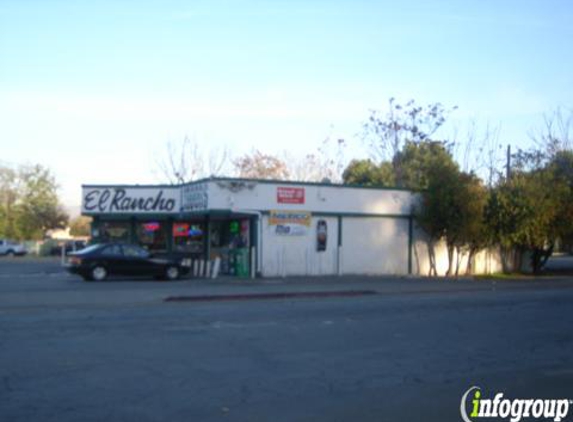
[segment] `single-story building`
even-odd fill
[[[141,244],[153,252],[184,255],[196,259],[212,261],[219,257],[221,274],[244,276],[255,275],[266,276],[352,274],[426,274],[428,270],[428,255],[423,233],[416,229],[411,211],[418,195],[408,190],[393,188],[373,188],[333,184],[228,178],[210,178],[180,185],[82,185],[82,214],[93,217],[91,237],[96,241],[123,241]],[[474,267],[479,272],[497,271],[498,262],[485,254]],[[444,250],[438,252],[438,268],[448,264]]]

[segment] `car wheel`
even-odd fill
[[[6,255],[10,257],[14,257],[15,255],[14,251],[12,250],[8,250],[6,254]]]
[[[180,272],[178,267],[176,266],[168,266],[165,271],[165,278],[169,280],[175,280],[179,278]]]
[[[100,281],[104,280],[107,276],[107,272],[106,268],[100,265],[96,265],[91,271],[90,278],[96,281]]]

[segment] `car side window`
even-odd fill
[[[149,254],[146,250],[135,246],[126,245],[125,247],[124,245],[124,254],[126,257],[137,258],[146,258],[150,255]]]
[[[121,247],[118,245],[112,245],[107,247],[102,250],[101,255],[111,257],[119,257],[123,255],[122,252]]]

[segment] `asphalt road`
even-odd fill
[[[313,421],[461,421],[459,409],[462,395],[470,386],[479,385],[486,396],[499,391],[512,398],[573,398],[573,280],[561,279],[549,282],[453,282],[400,279],[353,279],[242,284],[185,281],[174,283],[113,281],[104,283],[85,283],[63,273],[53,261],[1,261],[0,266],[0,420],[5,421]],[[357,286],[374,288],[380,294],[360,297],[168,303],[163,298],[177,294],[333,289],[349,289]],[[567,420],[573,421],[573,408]]]

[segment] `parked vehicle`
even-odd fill
[[[95,244],[77,252],[70,252],[66,268],[71,273],[80,275],[86,280],[93,280],[100,281],[105,279],[110,275],[151,276],[170,280],[174,280],[189,272],[191,263],[189,259],[173,258],[168,257],[164,258],[155,257],[142,247],[135,245],[119,243],[109,243],[107,244]]]
[[[5,239],[0,239],[0,255],[18,256],[22,256],[27,254],[27,250],[24,245],[17,242]]]
[[[87,243],[82,240],[70,240],[66,241],[61,241],[51,247],[49,250],[50,255],[61,255],[62,251],[62,248],[65,248],[65,254],[67,255],[72,252],[79,251],[86,247]]]

